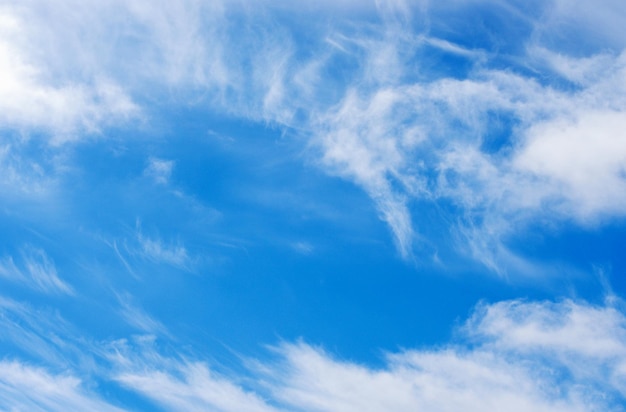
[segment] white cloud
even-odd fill
[[[481,304],[463,328],[465,341],[431,349],[409,350],[388,354],[384,367],[376,368],[336,358],[321,349],[303,343],[283,344],[275,348],[276,358],[272,361],[249,361],[251,375],[220,375],[203,363],[163,357],[156,352],[154,342],[149,338],[134,348],[126,342],[117,342],[111,348],[109,357],[118,370],[114,378],[131,390],[137,391],[161,406],[175,410],[239,410],[260,411],[281,410],[304,411],[378,411],[383,410],[474,411],[495,410],[520,411],[596,411],[619,410],[626,396],[626,317],[613,306],[596,306],[571,301],[555,302],[504,301],[490,305]]]
[[[262,399],[255,395],[244,391],[233,383],[210,372],[206,366],[200,363],[186,364],[178,372],[183,376],[177,377],[159,370],[121,373],[116,378],[119,382],[131,389],[143,394],[157,403],[172,410],[185,411],[203,411],[210,410],[218,412],[266,412],[278,410],[264,403]]]
[[[15,149],[14,145],[8,143],[0,144],[0,186],[3,189],[0,195],[5,200],[19,198],[23,196],[36,197],[45,197],[57,183],[53,177],[47,175],[46,169],[38,162],[25,156]]]
[[[226,38],[220,31],[224,24],[220,21],[221,7],[219,2],[206,3],[190,0],[181,3],[137,1],[127,2],[114,0],[109,2],[63,0],[52,6],[39,0],[29,0],[16,4],[4,4],[0,11],[0,125],[25,131],[42,130],[51,137],[51,143],[59,144],[97,134],[106,126],[124,124],[144,116],[143,111],[136,102],[137,98],[144,99],[159,85],[159,92],[167,91],[167,87],[203,86],[220,89],[227,87],[231,81],[228,69],[222,65],[221,49]]]
[[[498,56],[484,50],[466,49],[444,39],[422,34],[415,39],[395,34],[400,20],[385,23],[377,34],[359,33],[348,40],[337,35],[332,40],[340,39],[341,53],[349,52],[357,68],[339,104],[327,110],[322,108],[312,124],[323,168],[361,186],[376,203],[382,219],[388,222],[403,257],[411,255],[416,210],[409,206],[412,199],[436,202],[451,200],[461,207],[461,227],[452,229],[458,234],[473,234],[462,240],[474,256],[498,272],[506,272],[506,266],[525,264],[502,243],[529,222],[550,219],[555,222],[573,221],[582,225],[597,224],[613,218],[622,218],[626,212],[625,179],[626,160],[623,142],[625,53],[620,54],[622,45],[610,50],[590,46],[582,57],[551,49],[562,44],[549,41],[565,29],[561,26],[586,18],[583,3],[576,3],[571,12],[561,1],[552,8],[547,4],[545,13],[527,14],[522,17],[538,35],[514,40],[528,53],[508,62],[510,69],[491,69]],[[464,56],[473,62],[474,67],[458,79],[437,74],[418,76],[420,62],[411,57],[424,45],[434,46],[446,53]],[[615,2],[596,4],[590,16],[598,16],[615,8]],[[521,9],[500,4],[502,13],[522,13]],[[498,126],[505,123],[501,136],[489,137]],[[433,6],[429,19],[437,19],[440,10]],[[609,21],[623,19],[623,13],[615,13]],[[559,19],[561,23],[550,26],[547,22]],[[500,139],[493,149],[490,139]],[[586,24],[581,30],[591,31]]]
[[[566,301],[560,303],[507,301],[480,308],[468,324],[468,329],[472,335],[486,342],[486,347],[499,352],[514,353],[521,357],[536,358],[539,364],[545,359],[550,363],[562,365],[571,373],[574,381],[602,385],[607,391],[611,388],[620,393],[622,397],[626,396],[626,319],[623,313],[611,306],[597,307]]]
[[[12,300],[0,296],[0,327],[3,332],[0,336],[0,340],[7,347],[13,348],[13,353],[27,354],[30,360],[39,362],[48,367],[60,368],[64,370],[71,367],[80,368],[92,373],[94,365],[94,348],[87,345],[84,335],[78,332],[73,325],[63,318],[57,310],[53,310],[42,307],[34,307],[25,303]]]
[[[598,81],[605,75],[612,75],[615,69],[615,59],[613,55],[609,53],[600,52],[590,56],[576,58],[550,50],[540,46],[528,47],[529,58],[536,64],[546,65],[551,70],[555,72],[560,76],[565,79],[579,85],[588,86]]]
[[[154,350],[152,338],[145,338],[138,342],[140,347],[134,348],[126,341],[115,342],[111,347],[110,358],[117,370],[112,378],[124,386],[143,395],[157,404],[169,410],[189,411],[244,412],[264,412],[277,411],[277,409],[267,404],[262,398],[250,391],[246,391],[229,379],[210,370],[205,363],[165,358]]]
[[[148,165],[144,170],[144,175],[149,177],[153,179],[156,183],[161,184],[168,184],[174,167],[175,162],[170,160],[166,160],[155,158],[150,158]]]
[[[189,253],[185,246],[179,241],[164,241],[158,236],[148,236],[142,231],[141,222],[137,219],[134,238],[124,243],[124,249],[130,256],[155,263],[164,263],[184,270],[191,271],[196,260]],[[116,254],[131,275],[135,276],[137,275],[131,264],[125,257],[115,241],[113,241],[112,246]]]
[[[529,29],[528,38],[514,39],[519,54],[510,58],[482,48],[475,49],[429,30],[429,22],[455,13],[451,9],[393,1],[362,4],[346,1],[316,6],[316,12],[346,11],[342,18],[379,13],[364,26],[338,24],[322,28],[311,23],[306,48],[297,42],[297,30],[271,17],[274,11],[297,13],[281,0],[242,6],[239,2],[151,2],[146,0],[105,2],[64,0],[52,7],[38,0],[29,0],[19,5],[4,5],[0,11],[0,97],[0,123],[12,129],[43,129],[51,133],[53,144],[65,142],[141,115],[137,102],[166,98],[173,104],[207,104],[213,110],[284,127],[310,138],[322,169],[360,185],[375,202],[381,218],[389,225],[401,255],[410,257],[420,229],[413,227],[417,211],[411,211],[411,201],[454,201],[475,227],[458,231],[491,237],[481,243],[496,245],[531,219],[552,218],[586,225],[625,215],[623,125],[626,65],[618,30],[625,17],[614,0],[589,7],[583,2],[566,3],[556,0],[542,7],[539,13],[525,13],[516,4],[498,2],[498,13],[521,14]],[[466,60],[471,68],[455,77],[432,70],[420,55],[428,48]],[[580,22],[582,34],[591,34],[600,20],[607,23],[581,56],[565,49],[558,37]],[[30,170],[25,159],[11,158],[14,148],[7,147],[0,155],[9,182],[28,182],[29,176],[45,175],[44,169]],[[185,259],[184,248],[170,247],[155,239],[145,239],[145,254],[178,263]],[[510,130],[504,131],[505,147],[494,151],[484,149],[494,125],[490,117],[504,118]],[[161,183],[168,181],[174,164],[153,158],[145,173]],[[424,32],[415,32],[415,18],[424,20]],[[473,246],[483,260],[499,260]],[[502,28],[502,37],[513,35]]]
[[[27,286],[45,293],[53,294],[56,293],[73,294],[72,288],[58,277],[57,271],[54,264],[43,250],[28,245],[22,248],[19,267],[16,263],[11,255],[0,259],[0,276],[4,277],[13,281],[26,284]]]
[[[611,307],[596,307],[570,301],[555,303],[508,301],[481,307],[464,328],[476,340],[474,346],[453,345],[433,350],[412,350],[388,355],[386,367],[376,369],[333,358],[323,351],[304,344],[288,344],[277,348],[283,363],[266,366],[273,395],[296,411],[377,411],[381,410],[478,411],[490,410],[529,411],[585,411],[618,410],[625,393],[623,376],[626,357],[626,320],[622,313]]]
[[[131,326],[136,328],[143,333],[156,334],[163,336],[169,336],[167,329],[162,323],[155,319],[134,303],[131,295],[126,293],[127,294],[119,294],[118,299],[120,303],[120,314],[125,321]]]
[[[66,374],[55,375],[41,368],[34,367],[15,361],[2,360],[0,364],[0,409],[8,411],[57,411],[61,412],[70,411],[120,411],[124,410],[114,406],[85,389],[79,378]]]
[[[569,300],[557,303],[541,302],[506,301],[480,307],[468,327],[473,335],[481,337],[497,347],[522,352],[538,352],[551,350],[577,356],[594,358],[602,360],[618,359],[626,356],[626,318],[614,307],[597,307],[579,304]]]
[[[383,410],[406,411],[422,410],[437,411],[482,411],[487,410],[532,411],[576,411],[593,410],[593,406],[569,398],[568,393],[563,396],[554,396],[544,389],[551,383],[543,381],[521,365],[512,364],[487,353],[465,353],[449,350],[434,352],[409,352],[393,356],[388,366],[380,370],[334,359],[323,352],[304,345],[281,348],[287,363],[279,382],[273,388],[275,396],[296,410],[309,411],[378,411]]]
[[[5,7],[5,14],[15,23],[12,37],[6,36],[7,42],[24,67],[13,65],[10,73],[17,73],[21,82],[12,82],[22,99],[15,102],[29,116],[22,116],[22,125],[38,125],[36,115],[26,111],[30,90],[51,96],[49,106],[60,107],[56,119],[66,119],[61,125],[94,126],[123,123],[125,119],[148,115],[136,103],[165,99],[184,106],[201,102],[219,110],[258,120],[289,120],[292,109],[284,104],[287,99],[283,86],[286,78],[292,76],[293,60],[290,54],[290,33],[266,17],[270,4],[241,4],[229,1],[204,2],[197,0],[185,0],[177,2],[136,0],[131,2],[116,0],[110,2],[63,0],[52,7],[39,0],[28,0],[19,7]],[[18,118],[17,113],[7,113],[7,121]],[[80,109],[87,112],[80,117],[70,111]],[[31,104],[31,110],[39,106]]]
[[[87,81],[52,79],[47,62],[36,59],[38,47],[29,42],[33,23],[16,12],[22,8],[3,6],[0,11],[0,123],[5,127],[21,129],[42,129],[53,133],[53,142],[57,143],[78,138],[81,132],[97,132],[102,124],[114,119],[126,119],[137,114],[137,107],[116,83],[103,77],[91,79]]]
[[[551,188],[556,196],[560,196],[567,200],[564,213],[583,221],[596,216],[622,216],[626,214],[626,134],[626,111],[590,111],[582,113],[575,119],[560,119],[535,125],[528,130],[526,142],[515,156],[514,165],[517,169],[530,173],[534,176],[551,180]]]
[[[354,181],[365,189],[377,204],[382,219],[388,223],[393,231],[399,249],[404,256],[411,254],[412,233],[412,223],[405,201],[405,193],[412,194],[420,190],[419,176],[414,176],[404,173],[409,165],[407,153],[424,139],[419,128],[404,124],[408,113],[404,107],[398,108],[398,102],[405,100],[403,90],[381,89],[368,99],[359,96],[357,91],[350,91],[336,110],[322,116],[318,133],[322,154],[321,163],[329,172]],[[395,180],[401,186],[399,191],[393,188]]]
[[[187,251],[185,247],[177,243],[169,244],[164,243],[161,239],[148,237],[140,233],[138,237],[140,248],[139,252],[146,258],[155,262],[162,262],[183,268],[188,268],[188,266],[191,262]]]
[[[323,166],[330,172],[351,180],[363,187],[377,204],[383,219],[388,222],[404,255],[409,255],[413,228],[408,206],[409,199],[424,199],[437,202],[441,199],[453,200],[471,220],[484,222],[483,234],[497,243],[530,221],[551,217],[559,221],[571,220],[586,225],[626,215],[625,187],[626,183],[626,148],[623,137],[626,108],[624,104],[624,55],[609,57],[597,57],[609,65],[587,64],[587,68],[577,73],[562,69],[568,78],[574,78],[581,85],[569,90],[541,84],[534,79],[504,71],[488,69],[476,70],[469,79],[459,80],[446,78],[424,83],[379,87],[364,86],[347,92],[342,103],[319,120],[318,134]],[[485,148],[492,126],[490,113],[511,124],[502,139],[504,146],[494,149]]]

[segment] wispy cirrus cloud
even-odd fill
[[[467,238],[478,251],[480,243],[494,245],[473,254],[496,270],[503,262],[503,253],[498,257],[495,249],[503,248],[502,239],[523,228],[526,223],[549,217],[558,221],[574,221],[584,226],[597,224],[607,219],[624,217],[626,202],[622,197],[626,162],[621,129],[624,116],[623,55],[620,48],[608,54],[603,50],[591,50],[591,57],[569,56],[539,47],[531,37],[526,40],[523,57],[536,64],[532,68],[537,74],[524,73],[525,67],[494,68],[496,57],[481,49],[466,56],[471,68],[451,76],[406,80],[419,64],[409,54],[431,43],[447,54],[457,54],[461,47],[439,46],[450,42],[438,39],[420,42],[396,36],[381,42],[360,42],[360,47],[371,49],[358,58],[360,68],[378,64],[372,59],[385,48],[396,50],[396,58],[383,58],[381,70],[364,70],[347,90],[340,103],[323,114],[317,124],[316,142],[323,167],[362,186],[377,204],[382,218],[390,225],[402,255],[409,256],[415,229],[413,221],[418,212],[410,207],[411,200],[424,200],[435,203],[451,201],[461,208],[462,215],[460,233],[470,228],[486,240]],[[543,81],[540,73],[560,79],[553,82]],[[390,79],[389,73],[399,73]]]
[[[139,253],[148,260],[155,262],[163,262],[181,268],[186,268],[190,265],[191,261],[186,248],[179,243],[165,243],[159,238],[152,238],[139,233],[137,239],[139,243]]]
[[[52,132],[53,142],[59,142],[76,139],[79,133],[97,131],[102,123],[107,123],[112,120],[121,120],[134,116],[138,113],[138,108],[127,94],[114,82],[103,77],[85,80],[50,78],[59,73],[50,73],[51,67],[48,60],[41,60],[37,54],[31,51],[42,49],[26,47],[34,45],[32,35],[36,34],[29,27],[32,23],[22,12],[29,9],[4,5],[0,10],[0,100],[0,123],[4,127],[31,129],[41,129]]]
[[[169,182],[175,163],[174,161],[155,158],[150,158],[148,164],[144,170],[144,175],[153,179],[156,183],[161,184],[166,184]]]
[[[168,336],[167,328],[160,322],[152,317],[141,308],[135,304],[130,294],[126,293],[117,295],[120,303],[120,308],[119,312],[122,318],[131,326],[138,329],[142,333],[158,335],[164,336]]]
[[[251,391],[247,391],[228,378],[210,370],[206,363],[194,362],[163,357],[151,347],[151,338],[139,343],[140,347],[133,347],[124,341],[114,343],[111,356],[115,369],[113,379],[128,389],[135,391],[162,407],[172,410],[202,411],[207,409],[222,412],[238,411],[257,412],[267,412],[280,410],[267,404],[264,399]],[[142,351],[137,354],[136,349]]]
[[[77,327],[61,316],[59,312],[46,307],[37,306],[3,297],[0,297],[0,325],[3,331],[0,340],[7,347],[13,347],[12,353],[26,355],[32,362],[51,367],[57,370],[78,369],[92,370],[94,364],[92,348],[86,348],[84,339],[77,331]]]
[[[126,387],[130,388],[151,399],[156,403],[171,410],[188,411],[204,411],[208,409],[218,412],[234,412],[238,411],[255,412],[267,412],[279,410],[265,403],[260,397],[244,391],[233,383],[214,374],[203,364],[187,364],[180,369],[181,377],[170,375],[157,370],[150,372],[142,371],[138,373],[128,372],[117,375],[116,380]]]
[[[157,264],[164,263],[183,270],[191,271],[198,259],[191,255],[185,246],[179,239],[166,241],[157,235],[149,235],[145,234],[141,227],[141,222],[137,220],[135,229],[130,237],[121,240],[105,241],[113,250],[118,258],[129,273],[135,277],[139,276],[136,266],[142,262],[151,262]]]
[[[12,255],[0,259],[0,276],[18,283],[22,283],[31,288],[49,294],[74,294],[73,289],[66,283],[59,278],[54,264],[44,250],[36,248],[27,244],[22,248],[17,265]]]
[[[52,190],[58,186],[54,173],[50,173],[48,168],[40,162],[35,159],[30,158],[22,152],[19,144],[12,143],[9,138],[0,144],[0,187],[2,187],[2,196],[3,200],[11,200],[23,198],[45,198]]]
[[[323,170],[358,184],[372,198],[382,220],[389,225],[401,255],[410,259],[420,234],[420,211],[414,208],[414,202],[454,203],[463,216],[449,228],[470,245],[468,252],[498,272],[506,263],[506,239],[529,222],[549,218],[588,226],[624,216],[624,148],[621,142],[624,107],[624,44],[615,33],[624,16],[613,1],[606,0],[592,10],[579,1],[568,6],[556,0],[533,10],[508,2],[458,2],[455,7],[387,1],[364,4],[355,15],[368,21],[358,28],[349,21],[356,5],[351,2],[316,7],[316,13],[328,13],[330,9],[346,11],[328,26],[309,25],[306,50],[296,40],[302,29],[272,16],[289,6],[272,0],[245,7],[235,2],[206,3],[190,0],[174,5],[142,1],[101,3],[66,0],[54,9],[32,0],[23,5],[3,7],[0,41],[8,60],[4,85],[21,97],[0,102],[6,109],[0,121],[8,128],[45,128],[57,144],[73,140],[71,129],[87,135],[108,124],[124,124],[125,119],[151,115],[138,102],[163,98],[175,104],[204,105],[210,110],[274,125],[305,138],[316,162]],[[519,24],[521,34],[505,27],[497,29],[506,54],[487,31],[476,45],[468,44],[445,27],[447,19],[459,19],[465,7],[488,4],[496,15]],[[561,36],[577,25],[591,40],[580,54],[566,48]],[[159,182],[165,181],[172,169],[155,157],[145,172]],[[146,241],[146,252],[166,256],[162,243]],[[10,163],[15,182],[29,168]],[[603,18],[610,22],[597,34],[594,29]],[[175,252],[168,260],[182,259]],[[441,57],[432,61],[431,50]]]
[[[54,374],[42,368],[36,367],[16,361],[2,360],[0,364],[0,408],[13,411],[25,410],[32,411],[54,411],[83,410],[113,411],[120,412],[124,410],[113,405],[87,389],[80,379],[67,373],[61,374]]]
[[[441,224],[461,248],[498,273],[529,264],[507,247],[507,242],[535,222],[566,222],[587,228],[626,216],[625,59],[622,27],[626,18],[618,2],[605,0],[591,7],[582,1],[534,4],[485,0],[452,2],[445,5],[398,1],[355,2],[351,0],[294,6],[281,0],[252,3],[225,1],[57,1],[24,0],[0,6],[0,129],[10,131],[0,137],[0,181],[6,197],[14,193],[42,193],[54,183],[74,185],[72,178],[60,179],[52,159],[66,160],[109,127],[130,127],[162,110],[191,106],[272,127],[301,139],[319,168],[363,188],[390,229],[401,256],[412,259],[422,228],[432,223],[420,207],[425,204],[454,212]],[[163,322],[143,309],[140,296],[119,295],[112,308],[99,299],[93,307],[123,324],[104,328],[105,343],[74,327],[58,314],[67,307],[44,309],[0,298],[0,340],[18,357],[26,354],[30,361],[0,361],[0,409],[115,410],[89,381],[104,381],[164,409],[237,411],[414,410],[619,410],[625,405],[626,323],[620,305],[595,305],[572,301],[549,302],[511,301],[480,305],[454,341],[429,348],[407,349],[387,354],[379,367],[347,360],[305,343],[282,343],[273,348],[273,357],[248,361],[243,373],[224,371],[207,360],[211,354],[189,356],[167,346],[159,349],[150,336],[135,347],[123,339],[110,343],[111,336],[126,328],[193,346],[184,336],[172,338]],[[143,229],[138,225],[117,236],[102,227],[143,214],[146,199],[138,189],[137,202],[112,197],[107,205],[95,201],[67,211],[77,222],[63,226],[107,233],[113,251],[135,279],[108,274],[101,284],[73,277],[70,287],[46,251],[30,247],[0,260],[0,277],[46,294],[79,295],[78,284],[100,295],[102,284],[140,289],[143,267],[194,271],[205,236],[183,237],[193,231],[165,221]],[[167,190],[175,167],[182,172],[184,159],[169,160],[142,152],[134,172],[136,186],[147,184],[154,191]],[[492,29],[491,13],[474,28],[486,32],[469,40],[460,37],[442,16],[468,20],[463,7],[479,3],[493,7],[495,20],[515,14],[522,27],[503,19],[502,28]],[[313,255],[304,232],[287,245],[299,253]],[[108,259],[89,246],[76,254],[105,267]],[[80,214],[93,206],[101,207],[88,221],[102,229],[83,229]],[[205,217],[212,211],[191,194],[184,200]],[[560,37],[576,33],[577,50],[564,47]],[[308,18],[308,10],[323,14],[323,25]],[[187,312],[180,324],[193,325],[199,318]],[[159,221],[175,214],[153,213]],[[118,177],[105,183],[119,185]]]

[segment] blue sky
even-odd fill
[[[311,3],[282,1],[0,0],[0,410],[205,411],[620,411],[626,407],[626,253],[626,10],[620,2],[453,0],[447,2],[326,0]]]

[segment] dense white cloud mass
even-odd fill
[[[97,132],[102,124],[125,119],[137,114],[138,108],[120,86],[110,80],[103,74],[97,79],[95,75],[89,79],[58,77],[64,73],[55,72],[55,56],[46,54],[45,45],[41,43],[44,39],[31,37],[46,36],[46,33],[33,32],[33,21],[27,16],[14,11],[24,10],[26,5],[14,8],[4,4],[0,9],[0,120],[1,126],[21,129],[40,128],[53,133],[53,141],[59,142],[78,138],[78,132]],[[54,43],[63,39],[53,38],[48,40]],[[57,70],[69,69],[68,65]],[[45,24],[38,28],[43,31]],[[59,44],[55,47],[63,47]]]
[[[623,178],[626,161],[626,140],[622,134],[626,124],[626,114],[618,111],[603,111],[595,112],[590,110],[571,120],[561,119],[535,125],[528,132],[527,141],[514,160],[514,166],[519,170],[531,173],[539,179],[549,180],[554,196],[560,195],[568,201],[561,206],[564,212],[584,221],[599,215],[623,215],[626,202],[626,183]]]

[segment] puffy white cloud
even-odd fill
[[[582,220],[599,215],[626,215],[626,139],[624,133],[626,129],[626,112],[609,111],[591,112],[582,113],[577,119],[560,119],[536,125],[529,129],[527,140],[515,158],[514,163],[515,167],[540,178],[549,179],[554,191],[567,200],[564,212]]]
[[[102,124],[125,119],[138,114],[138,108],[120,86],[104,75],[96,76],[95,72],[89,80],[60,78],[50,71],[52,62],[40,56],[45,53],[40,43],[32,43],[33,26],[34,22],[18,12],[24,7],[11,7],[4,5],[0,10],[0,123],[4,127],[20,129],[42,129],[52,133],[54,142],[61,142],[78,138],[84,132],[97,132]]]
[[[626,319],[621,311],[611,306],[593,306],[566,301],[558,303],[538,302],[505,301],[480,308],[469,322],[467,327],[470,334],[485,342],[485,347],[495,351],[512,354],[524,358],[535,358],[538,364],[545,362],[549,365],[559,365],[565,368],[574,380],[602,386],[607,390],[613,389],[623,397],[626,393],[625,378],[626,368]]]
[[[626,359],[626,317],[614,307],[599,307],[568,301],[558,303],[508,301],[480,307],[464,328],[474,345],[456,344],[432,350],[410,350],[388,355],[386,367],[376,369],[331,357],[323,351],[304,344],[286,344],[277,349],[284,362],[267,367],[266,371],[272,378],[270,386],[275,397],[296,410],[311,411],[370,411],[384,410],[475,411],[490,410],[585,411],[618,410],[624,398],[624,363]]]
[[[381,370],[377,370],[332,358],[323,352],[304,345],[283,347],[283,353],[288,362],[279,383],[273,388],[275,395],[296,410],[309,411],[378,411],[383,410],[410,411],[414,410],[451,411],[463,410],[476,411],[504,409],[514,411],[575,411],[594,410],[594,406],[570,398],[569,394],[553,396],[546,388],[552,383],[543,381],[521,365],[507,362],[489,353],[475,352],[465,353],[453,350],[446,350],[434,352],[409,352],[393,356],[388,366]]]

